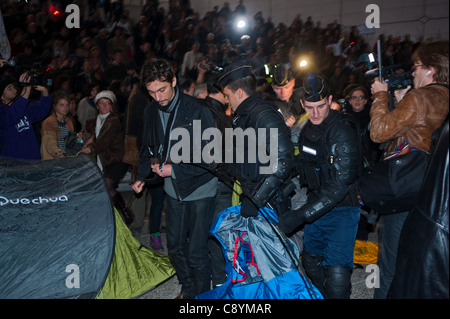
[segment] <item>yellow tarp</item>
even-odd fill
[[[375,243],[364,241],[357,240],[355,241],[354,254],[354,263],[359,264],[373,264],[377,262],[378,252],[378,247]]]

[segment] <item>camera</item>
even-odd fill
[[[49,74],[43,73],[41,74],[36,74],[31,77],[30,81],[30,85],[33,86],[52,86],[53,82],[52,76],[47,75]]]
[[[412,78],[413,80],[412,71],[405,72],[398,74],[394,71],[402,69],[402,65],[398,64],[391,66],[382,68],[381,75],[384,80],[388,85],[388,90],[393,91],[405,88],[413,83]],[[365,74],[366,79],[367,78],[377,77],[381,74],[378,68],[367,71]]]
[[[22,86],[52,86],[53,82],[53,78],[51,70],[48,66],[42,66],[35,62],[28,72],[28,76],[30,76],[30,82],[28,83],[21,83]]]

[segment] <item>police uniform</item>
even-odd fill
[[[363,167],[362,145],[358,123],[349,115],[330,109],[326,118],[318,125],[313,125],[309,120],[300,134],[299,145],[299,154],[296,159],[301,184],[308,186],[309,190],[307,203],[297,210],[289,212],[280,218],[279,227],[288,234],[301,224],[305,224],[304,247],[302,262],[307,274],[315,285],[326,298],[349,298],[351,287],[350,279],[353,266],[353,251],[360,215],[360,205],[357,199],[357,180]],[[329,97],[329,88],[323,79],[318,76],[310,76],[305,80],[303,88],[304,101],[317,102]]]
[[[290,133],[281,114],[277,112],[273,102],[264,100],[261,92],[257,92],[243,101],[235,111],[235,116],[232,123],[234,132],[239,128],[245,131],[251,127],[258,135],[258,129],[262,128],[266,128],[266,145],[255,148],[249,145],[249,139],[245,138],[243,148],[239,149],[236,145],[238,143],[233,143],[233,151],[234,157],[231,164],[229,162],[229,175],[239,180],[244,195],[242,198],[241,215],[245,217],[257,217],[258,209],[264,207],[282,189],[284,184],[290,175],[293,165],[293,161],[294,147],[290,138]],[[220,87],[224,88],[229,84],[241,78],[252,75],[250,60],[241,60],[232,64],[225,69],[222,76],[217,80]],[[271,154],[270,146],[271,132],[272,127],[277,129],[278,157],[275,164],[272,168],[271,174],[261,173],[261,170],[266,164],[260,162],[258,154],[258,149],[263,146],[267,154]],[[256,152],[256,162],[249,161],[249,154],[252,155],[251,152]],[[237,155],[242,152],[245,160],[241,163],[237,161]]]
[[[301,115],[305,113],[300,102],[301,95],[302,89],[298,88],[293,90],[293,92],[289,99],[285,101],[280,100],[274,91],[267,95],[266,99],[274,101],[277,109],[282,113],[285,119],[290,118],[288,117],[293,116],[297,121]],[[281,87],[288,85],[294,78],[291,71],[283,65],[276,65],[271,71],[272,86],[273,85]]]

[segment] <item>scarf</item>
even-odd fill
[[[157,153],[161,158],[162,163],[166,163],[168,160],[168,156],[171,145],[170,134],[172,130],[173,123],[177,113],[180,102],[180,90],[176,85],[175,90],[175,94],[172,100],[165,106],[161,106],[159,103],[155,102],[158,109],[157,111],[159,120],[154,121],[157,122],[152,127],[152,141],[151,145],[158,145]],[[163,113],[170,113],[170,116],[167,125],[166,125],[164,120]]]

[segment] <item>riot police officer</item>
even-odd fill
[[[261,92],[257,92],[256,79],[251,70],[251,60],[239,60],[224,69],[222,75],[218,80],[218,84],[227,98],[235,115],[232,123],[233,127],[233,133],[244,132],[249,135],[234,135],[235,142],[233,146],[233,160],[229,161],[229,174],[240,181],[243,194],[241,208],[241,215],[245,217],[257,217],[258,209],[264,207],[283,187],[289,178],[293,165],[294,148],[290,138],[290,132],[284,121],[283,116],[278,112],[271,101],[265,101]],[[271,138],[277,141],[277,157],[267,165],[260,161],[260,154],[251,154],[254,152],[261,153],[272,155],[275,150],[271,149]],[[266,145],[253,145],[259,138],[247,138],[253,133],[260,133],[260,129],[265,129]],[[238,160],[239,155],[243,155],[243,161]],[[240,150],[238,145],[241,141],[243,146]],[[253,156],[256,161],[249,160]]]
[[[266,99],[274,101],[278,110],[282,113],[288,126],[291,127],[299,118],[305,112],[300,102],[301,90],[300,88],[295,88],[295,79],[290,69],[284,65],[280,64],[273,67],[271,73],[272,80],[271,84],[273,91],[269,94],[268,94]]]
[[[308,200],[300,209],[291,211],[280,217],[279,226],[287,235],[300,225],[305,224],[304,233],[304,249],[302,259],[302,263],[309,278],[325,297],[342,299],[350,297],[351,285],[350,279],[353,266],[353,251],[360,215],[360,205],[357,199],[357,180],[363,166],[363,161],[360,136],[358,123],[349,115],[331,109],[332,98],[329,87],[322,77],[310,73],[304,82],[301,103],[308,115],[308,121],[300,134],[297,167],[301,184],[306,185],[309,189]]]

